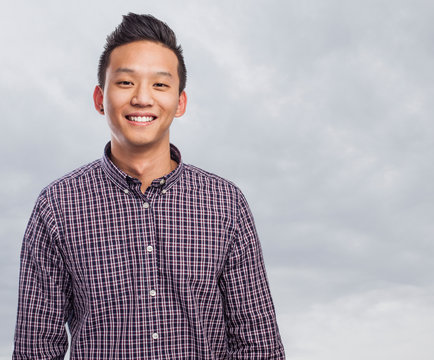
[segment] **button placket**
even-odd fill
[[[156,241],[156,234],[153,226],[149,226],[154,221],[154,217],[157,215],[154,211],[153,202],[158,195],[160,188],[157,181],[157,184],[153,183],[153,187],[147,190],[147,194],[141,196],[141,212],[143,217],[142,219],[145,229],[148,225],[150,231],[142,234],[143,245],[142,250],[143,268],[147,270],[143,274],[143,278],[140,282],[140,298],[138,301],[139,310],[147,313],[146,318],[148,319],[151,330],[148,336],[152,339],[156,341],[159,339],[159,333],[154,330],[159,330],[159,311],[157,293],[158,281],[158,272],[156,264],[156,258],[154,255],[156,249],[154,245]]]

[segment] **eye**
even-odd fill
[[[154,86],[160,88],[167,87],[169,86],[163,83],[155,83]]]
[[[131,86],[134,84],[130,81],[118,81],[116,84],[123,86]]]

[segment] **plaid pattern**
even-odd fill
[[[172,173],[153,181],[144,195],[140,190],[140,182],[119,170],[109,159],[110,142],[102,159],[80,168],[53,183],[41,192],[26,230],[22,247],[18,311],[13,359],[63,359],[68,345],[64,323],[68,323],[72,336],[70,352],[72,359],[284,359],[284,353],[277,326],[260,247],[251,213],[244,197],[237,187],[222,178],[181,162],[180,152],[171,144],[171,157],[180,164]]]

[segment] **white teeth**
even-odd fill
[[[149,122],[155,119],[153,118],[155,117],[149,116],[141,117],[139,116],[131,116],[128,118],[132,121],[141,122]]]

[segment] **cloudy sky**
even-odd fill
[[[0,242],[0,359],[10,358],[15,321],[19,256],[22,236],[37,194],[46,184],[74,168],[100,157],[110,134],[104,119],[93,110],[92,97],[98,60],[106,37],[129,11],[152,14],[167,22],[175,31],[184,49],[188,72],[187,92],[189,97],[188,113],[173,124],[172,140],[181,150],[185,161],[232,180],[240,186],[252,207],[261,239],[279,323],[288,360],[432,359],[434,348],[434,239],[434,171],[432,157],[434,153],[434,3],[430,0],[329,0],[158,1],[78,1],[72,2],[28,0],[0,4],[0,93],[2,130],[0,134],[1,165]]]

